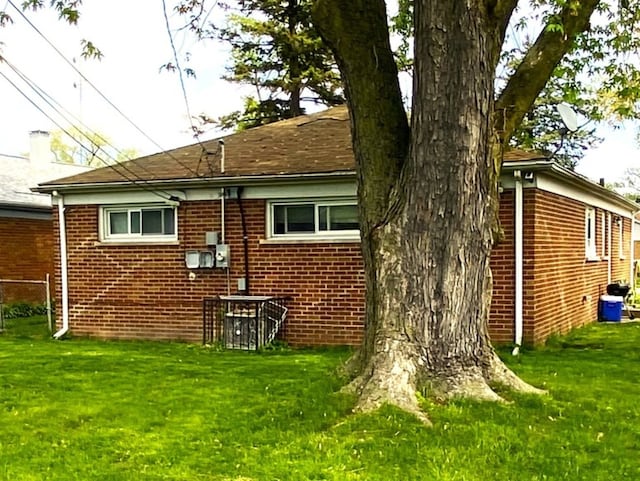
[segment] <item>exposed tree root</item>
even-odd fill
[[[458,398],[463,398],[481,401],[504,402],[503,398],[496,393],[490,386],[479,368],[468,368],[454,373],[440,374],[431,381],[432,395],[440,400],[448,400]]]
[[[419,380],[425,380],[428,387],[427,395],[440,401],[446,401],[457,398],[496,402],[505,402],[503,398],[491,388],[490,384],[499,384],[518,392],[537,395],[546,394],[545,390],[539,389],[523,381],[504,364],[496,354],[492,351],[484,368],[476,367],[461,369],[452,372],[435,374],[423,371],[429,369],[417,357],[411,356],[400,350],[394,350],[394,344],[401,341],[386,340],[386,348],[377,354],[377,359],[371,359],[366,372],[353,380],[343,390],[355,393],[358,397],[354,412],[369,412],[377,409],[386,404],[392,405],[412,414],[427,425],[431,424],[426,414],[420,408],[416,394],[420,389]]]
[[[506,366],[502,360],[493,351],[485,373],[488,382],[502,385],[512,390],[523,393],[540,395],[547,394],[547,391],[542,389],[537,388],[525,382]]]
[[[407,352],[399,343],[403,343],[403,340],[386,339],[379,347],[378,353],[371,359],[365,372],[356,378],[347,386],[347,390],[355,392],[358,398],[354,411],[359,412],[369,412],[377,409],[386,404],[395,406],[414,415],[425,424],[431,425],[428,418],[419,406],[416,394],[416,377],[419,366],[415,362],[416,357]]]

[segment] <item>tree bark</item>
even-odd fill
[[[356,377],[351,385],[359,394],[358,409],[371,410],[385,403],[394,404],[426,420],[417,403],[415,392],[420,390],[433,397],[444,399],[459,396],[501,400],[489,385],[497,382],[525,392],[541,392],[519,379],[500,361],[490,344],[487,327],[491,296],[490,252],[493,240],[492,230],[497,213],[497,180],[500,164],[494,148],[494,76],[504,32],[516,2],[508,0],[446,2],[415,0],[415,60],[411,127],[407,126],[388,38],[384,0],[316,0],[313,21],[337,58],[345,84],[351,115],[354,149],[357,163],[362,242],[366,279],[366,309],[365,338],[355,365]]]

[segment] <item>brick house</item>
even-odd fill
[[[30,132],[30,152],[28,156],[0,155],[0,279],[1,299],[5,302],[23,301],[28,302],[44,302],[44,286],[20,281],[44,281],[47,274],[54,275],[54,233],[50,196],[33,192],[29,189],[40,182],[86,171],[86,167],[53,162],[50,150],[48,133],[41,131]]]
[[[241,291],[256,295],[290,295],[288,318],[280,335],[293,345],[334,344],[358,344],[363,333],[364,281],[356,209],[356,184],[347,109],[339,107],[319,113],[284,121],[224,137],[224,143],[210,141],[136,159],[119,168],[105,168],[40,185],[39,192],[51,193],[64,210],[63,261],[57,267],[60,326],[76,334],[110,338],[178,339],[196,341],[202,338],[202,298]],[[520,153],[507,153],[501,180],[500,215],[506,238],[493,252],[494,293],[489,332],[497,343],[540,343],[552,334],[596,320],[598,296],[610,281],[630,278],[631,219],[636,207],[625,199],[539,156]],[[227,267],[197,267],[203,264],[228,263]],[[63,220],[54,212],[56,227]]]

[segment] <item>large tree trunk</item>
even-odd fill
[[[487,326],[491,297],[489,260],[497,218],[497,181],[500,165],[500,152],[552,73],[562,56],[572,48],[576,35],[588,29],[590,16],[600,2],[593,0],[564,2],[557,16],[549,17],[555,28],[545,28],[499,97],[498,110],[494,109],[494,75],[506,28],[518,0],[464,0],[460,1],[414,0],[415,56],[413,99],[410,128],[403,107],[394,60],[390,48],[384,0],[315,0],[314,23],[334,53],[343,76],[349,106],[358,177],[358,192],[366,283],[366,326],[363,346],[354,362],[356,378],[351,385],[359,394],[359,408],[367,410],[389,402],[424,417],[418,407],[415,391],[422,390],[431,396],[444,399],[459,396],[496,400],[501,399],[489,386],[496,382],[520,391],[541,393],[514,375],[497,357],[489,341]]]
[[[505,26],[492,19],[482,1],[448,2],[417,0],[415,6],[415,65],[411,130],[407,126],[390,51],[383,0],[340,2],[336,0],[319,0],[314,13],[321,33],[333,48],[346,82],[358,168],[363,248],[365,262],[367,314],[365,340],[357,364],[358,376],[352,385],[358,390],[360,409],[372,409],[383,403],[395,404],[421,416],[414,393],[422,388],[435,397],[468,396],[486,399],[500,399],[489,387],[490,382],[502,382],[520,390],[535,391],[505,368],[490,346],[487,329],[491,287],[489,260],[497,201],[497,166],[491,153],[493,81],[501,42],[495,40]]]

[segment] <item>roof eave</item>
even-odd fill
[[[600,198],[609,200],[617,204],[621,208],[634,212],[638,210],[638,205],[619,194],[606,188],[582,175],[568,169],[550,160],[537,160],[533,161],[516,161],[503,164],[502,172],[511,172],[518,170],[534,172],[543,171],[556,178],[564,181],[576,187],[588,190]]]
[[[26,203],[0,201],[0,209],[7,210],[13,210],[23,212],[48,212],[51,210],[51,206],[38,205]]]
[[[76,193],[118,188],[119,189],[137,189],[142,188],[147,190],[173,188],[186,188],[235,186],[240,185],[247,186],[261,184],[271,184],[316,181],[347,179],[355,179],[355,171],[349,170],[347,171],[340,171],[317,173],[289,174],[279,174],[213,177],[207,178],[195,178],[152,180],[134,182],[128,181],[69,184],[55,184],[51,183],[41,184],[30,190],[40,193],[52,193],[56,191],[63,193]]]

